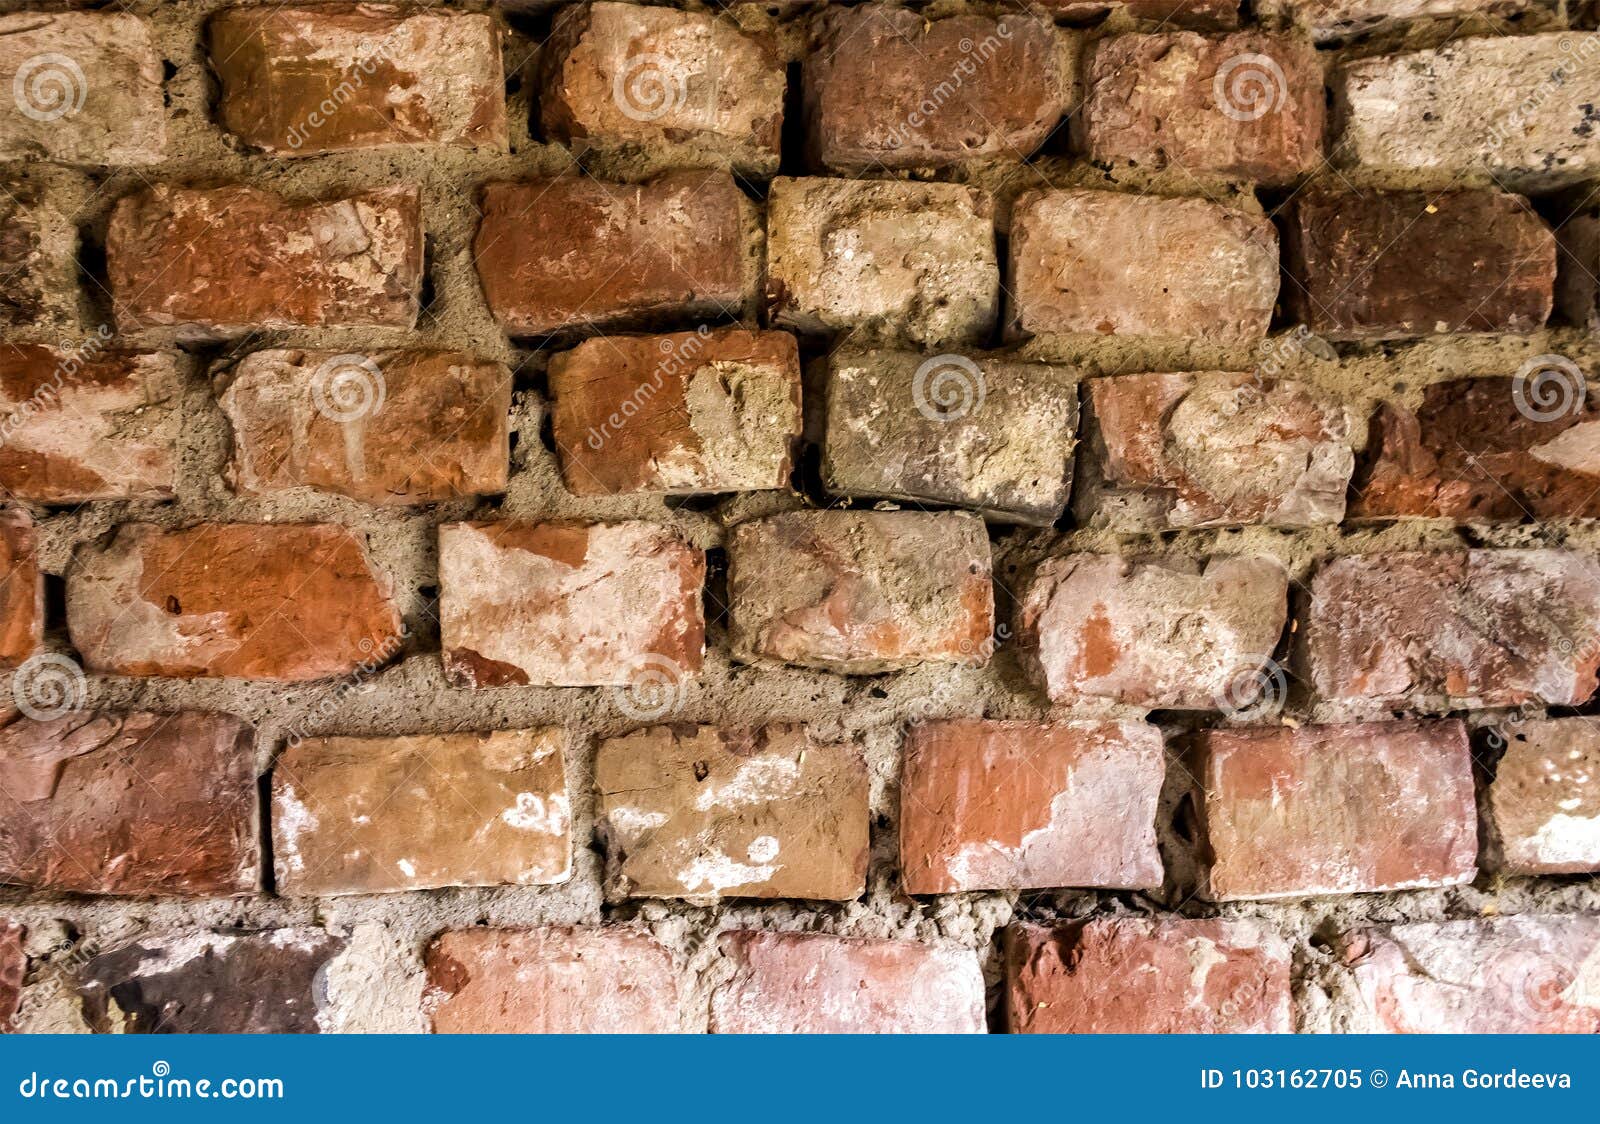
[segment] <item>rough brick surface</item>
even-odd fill
[[[1156,810],[1165,774],[1164,740],[1156,727],[1134,722],[1052,723],[955,719],[914,724],[906,736],[901,784],[900,853],[905,889],[913,894],[1061,887],[1155,888],[1164,875],[1155,835]]]
[[[825,394],[826,420],[822,448],[822,476],[829,491],[845,496],[872,496],[973,507],[996,521],[1049,525],[1061,516],[1070,495],[1078,418],[1078,392],[1071,369],[983,356],[952,355],[929,357],[912,351],[836,351],[828,360]]]
[[[45,618],[44,583],[37,556],[38,545],[35,527],[25,508],[7,505],[0,508],[0,669],[18,667],[34,654],[42,639]]]
[[[10,329],[49,325],[70,320],[74,309],[75,265],[73,260],[77,242],[76,229],[54,208],[40,201],[19,199],[22,187],[13,183],[6,188],[10,197],[0,198],[0,328]]]
[[[27,966],[27,959],[24,949],[25,930],[21,925],[8,921],[0,921],[0,1033],[7,1033],[13,1030],[13,1018],[18,1010],[23,982]]]
[[[90,669],[110,674],[191,678],[231,676],[282,681],[314,680],[380,666],[399,652],[401,622],[390,596],[390,581],[374,570],[362,540],[344,527],[328,524],[259,525],[210,523],[170,532],[149,524],[123,524],[107,544],[80,549],[67,576],[67,618],[73,643]]]
[[[1199,199],[1168,198],[1103,191],[1040,191],[1023,194],[1015,204],[1011,228],[1008,332],[1023,335],[1046,333],[1249,341],[1265,336],[1279,288],[1277,233],[1269,219]]]
[[[1203,564],[1187,558],[1141,561],[1113,555],[1069,554],[1044,560],[1019,592],[1016,635],[1025,667],[1055,703],[1105,698],[1138,706],[1191,710],[1230,710],[1251,707],[1270,684],[1265,673],[1287,617],[1287,575],[1280,562],[1264,556],[1215,557]]]
[[[1005,931],[1006,1018],[1011,1033],[1183,1033],[1286,1033],[1292,1031],[1289,943],[1249,921],[1159,919],[1108,917],[1053,925],[1014,924]]]
[[[566,788],[562,731],[557,728],[379,738],[314,738],[289,746],[274,765],[272,787],[273,850],[278,893],[289,896],[395,892],[451,886],[541,885],[565,881],[571,872],[571,804]]]
[[[1240,21],[1240,0],[1032,0],[1032,5],[1068,20],[1088,19],[1112,13],[1124,13],[1135,18],[1153,21],[1169,26],[1225,29],[1237,27]]]
[[[789,513],[738,525],[729,543],[730,644],[735,657],[746,662],[775,661],[851,674],[874,674],[926,662],[982,664],[989,657],[993,627],[993,597],[989,544],[982,520],[964,513],[830,511]]]
[[[1534,6],[1536,0],[1262,0],[1255,8],[1261,16],[1293,21],[1308,26],[1317,42],[1325,42],[1367,31],[1381,29],[1404,20],[1484,15],[1501,19],[1527,11]]]
[[[869,843],[868,777],[861,753],[855,745],[818,743],[801,726],[774,726],[752,729],[658,726],[600,743],[595,769],[601,820],[618,894],[639,897],[736,897],[850,900],[864,890]]]
[[[1345,557],[1324,565],[1313,578],[1304,631],[1310,683],[1323,699],[1430,710],[1513,705],[1536,701],[1569,706],[1585,702],[1595,691],[1600,649],[1593,640],[1600,628],[1600,564],[1587,554],[1550,549],[1428,553],[1398,552]]]
[[[538,110],[546,137],[581,149],[620,150],[666,148],[682,162],[713,162],[758,175],[776,172],[779,163],[786,83],[783,64],[769,38],[743,33],[735,22],[711,14],[629,4],[604,2],[569,6],[558,13],[542,53]]]
[[[1557,229],[1558,251],[1558,268],[1555,303],[1562,317],[1568,322],[1586,328],[1592,333],[1600,334],[1600,209],[1590,209],[1570,215]]]
[[[705,629],[701,598],[705,575],[705,556],[666,527],[634,521],[612,524],[546,523],[459,523],[440,527],[441,640],[447,676],[458,686],[489,687],[524,684],[558,686],[628,686],[662,674],[676,686],[700,671]]]
[[[772,933],[737,931],[722,934],[718,945],[734,966],[732,978],[717,986],[711,1001],[712,1033],[984,1033],[984,981],[975,954],[965,949],[893,940],[847,938],[815,933]]]
[[[431,503],[468,495],[503,492],[507,486],[512,373],[502,364],[458,352],[419,350],[350,352],[276,350],[255,352],[216,379],[217,398],[232,430],[232,455],[226,473],[231,486],[243,494],[271,494],[307,487],[381,505]]]
[[[1507,873],[1529,875],[1583,873],[1600,869],[1600,728],[1588,717],[1510,721],[1496,728],[1505,745],[1483,803],[1488,865]]]
[[[1089,381],[1085,398],[1084,463],[1073,511],[1084,524],[1129,533],[1244,524],[1295,527],[1339,524],[1355,459],[1351,447],[1355,417],[1339,400],[1304,383],[1227,371],[1116,376]]]
[[[547,375],[552,399],[553,430],[566,488],[577,495],[642,493],[692,494],[785,488],[788,483],[802,424],[800,363],[795,339],[786,333],[706,329],[651,337],[611,336],[588,341],[551,359]]]
[[[1470,749],[1464,725],[1453,720],[1432,723],[1402,722],[1292,728],[1212,729],[1197,735],[1208,868],[1201,893],[1213,901],[1384,891],[1464,883],[1474,878],[1478,839]]]
[[[528,930],[473,929],[443,933],[428,948],[425,959],[428,983],[423,1002],[436,1033],[673,1033],[678,1031],[678,985],[671,954],[649,936],[628,930],[555,928]]]

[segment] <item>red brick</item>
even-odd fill
[[[1164,27],[1231,29],[1240,25],[1240,0],[1030,0],[1031,6],[1049,11],[1061,18],[1069,20],[1087,19],[1112,14],[1125,14],[1132,18],[1158,22]]]
[[[673,319],[716,318],[739,313],[758,288],[760,229],[756,208],[725,173],[674,172],[640,185],[614,184],[577,176],[485,186],[481,199],[482,220],[473,246],[478,273],[491,310],[502,327],[513,335],[536,335],[581,328],[650,327]]]
[[[403,633],[387,579],[373,568],[362,539],[344,527],[328,524],[203,524],[171,532],[149,524],[122,524],[108,544],[81,547],[67,576],[67,615],[72,641],[90,669],[117,676],[236,677],[283,681],[315,680],[379,667],[398,653]]]
[[[900,857],[906,892],[913,894],[1061,887],[1158,888],[1164,876],[1156,841],[1155,822],[1165,771],[1164,741],[1157,727],[1135,722],[1051,723],[955,719],[914,724],[907,733],[901,782]]]
[[[705,556],[668,528],[641,521],[611,523],[456,523],[440,527],[441,638],[446,675],[458,686],[489,687],[526,684],[549,686],[630,686],[661,674],[678,690],[701,669],[705,628],[701,597],[705,576]]]
[[[503,492],[507,487],[512,376],[506,365],[459,352],[426,350],[376,350],[369,353],[275,350],[251,353],[216,380],[217,397],[232,429],[232,455],[226,472],[231,488],[246,494],[272,494],[307,487],[381,505],[431,503],[472,495]]]
[[[873,674],[923,663],[985,663],[990,653],[993,624],[993,597],[989,544],[982,520],[964,513],[830,511],[789,513],[739,524],[733,531],[729,546],[730,645],[736,658],[746,662],[775,661],[851,674]]]
[[[614,884],[620,895],[639,897],[732,897],[852,900],[864,892],[869,846],[868,775],[858,746],[815,742],[800,725],[777,725],[751,729],[658,726],[601,742],[595,767],[602,835],[606,841]]]
[[[1494,17],[1491,28],[1500,29],[1499,20],[1530,10],[1535,0],[1264,0],[1255,5],[1258,15],[1308,26],[1318,43],[1389,27],[1402,21],[1429,18],[1460,18],[1475,15]]]
[[[507,132],[499,24],[491,15],[440,10],[408,11],[382,4],[338,7],[239,7],[222,10],[207,23],[210,64],[221,88],[216,110],[219,124],[250,146],[278,156],[308,156],[344,150],[434,142],[470,147],[505,148]]]
[[[1011,227],[1008,332],[1015,336],[1045,333],[1217,340],[1232,343],[1253,341],[1266,335],[1279,289],[1277,232],[1268,218],[1198,199],[1075,190],[1027,192],[1016,200]]]
[[[14,1029],[13,1020],[19,1009],[21,993],[27,966],[27,958],[24,948],[25,930],[21,925],[10,921],[0,921],[0,1033],[9,1033]]]
[[[0,508],[0,606],[0,669],[18,667],[34,654],[42,639],[45,614],[43,577],[37,558],[37,537],[33,522],[25,508],[8,505]]]
[[[722,934],[718,946],[733,966],[733,975],[712,992],[710,1027],[713,1033],[845,1034],[850,1033],[984,1033],[984,984],[976,954],[964,949],[894,940],[848,938],[816,933],[733,931]]]
[[[56,892],[133,896],[152,895],[219,896],[251,894],[260,888],[261,859],[253,730],[239,719],[220,714],[79,713],[41,721],[21,717],[0,731],[0,785],[10,797],[0,809],[0,882]]]
[[[623,929],[570,929],[495,930],[482,928],[444,932],[429,946],[425,958],[428,983],[423,1002],[435,1033],[611,1033],[676,1033],[679,1029],[677,976],[670,953],[648,935]]]
[[[1535,875],[1585,873],[1600,870],[1600,729],[1590,717],[1508,720],[1496,729],[1505,746],[1483,801],[1488,866],[1510,874]]]
[[[1109,699],[1137,706],[1190,710],[1228,710],[1253,706],[1261,692],[1272,689],[1267,670],[1287,617],[1287,574],[1279,562],[1264,556],[1215,557],[1203,564],[1187,559],[1141,561],[1112,555],[1070,554],[1044,560],[1020,591],[1016,633],[1024,665],[1055,703],[1094,698]]]
[[[1213,729],[1198,734],[1207,869],[1202,895],[1214,901],[1370,892],[1468,883],[1476,874],[1477,828],[1471,754],[1464,726],[1456,720],[1431,723],[1410,721],[1332,726]]]
[[[675,164],[709,163],[755,174],[771,174],[778,169],[786,84],[784,66],[770,37],[744,33],[736,22],[708,13],[607,2],[571,5],[559,11],[542,49],[539,100],[540,119],[547,138],[567,143],[577,149],[624,154],[655,150],[671,156]]]
[[[786,333],[704,329],[651,337],[604,336],[552,357],[547,374],[552,400],[553,429],[565,484],[577,496],[638,493],[691,494],[786,488],[801,430],[801,374],[796,340]]]
[[[1011,1033],[1080,1034],[1084,1033],[1151,1034],[1279,1033],[1292,1032],[1289,943],[1248,921],[1128,917],[1095,918],[1052,925],[1014,924],[1007,928],[1004,942],[1008,1027]]]
[[[1579,705],[1594,693],[1600,660],[1600,565],[1589,555],[1551,549],[1425,553],[1401,552],[1344,557],[1325,564],[1313,579],[1304,632],[1308,673],[1316,692],[1326,700],[1431,710],[1508,706],[1540,700],[1553,705]]]
[[[107,266],[118,325],[124,331],[167,326],[184,338],[217,340],[257,330],[305,327],[414,327],[418,312],[423,260],[423,235],[419,193],[415,187],[396,186],[315,202],[296,202],[256,188],[236,186],[204,190],[162,186],[120,199],[113,211],[107,236]]]

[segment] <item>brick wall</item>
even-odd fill
[[[1014,3],[618,5],[130,3],[0,3],[0,488],[0,650],[14,702],[0,740],[0,1021],[22,1030],[1596,1030],[1600,732],[1589,716],[1600,662],[1600,422],[1583,377],[1600,360],[1599,31],[1589,6],[1527,0],[1125,0]]]

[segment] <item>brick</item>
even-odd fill
[[[869,843],[868,777],[861,751],[855,745],[817,743],[798,725],[777,725],[758,728],[658,726],[601,742],[595,768],[602,834],[606,842],[614,884],[622,895],[637,897],[856,899],[864,892]]]
[[[1291,20],[1308,27],[1317,42],[1327,42],[1353,35],[1386,28],[1401,21],[1429,18],[1458,18],[1480,15],[1498,19],[1523,13],[1533,7],[1533,0],[1265,0],[1255,6],[1261,18]]]
[[[1346,934],[1342,943],[1348,984],[1336,992],[1345,1025],[1352,1031],[1372,1033],[1600,1033],[1600,1010],[1594,999],[1600,992],[1600,918],[1586,913],[1560,916],[1524,916],[1401,924],[1359,930]]]
[[[30,344],[13,344],[0,351],[0,486],[15,499],[44,504],[73,504],[105,500],[165,500],[174,496],[177,468],[176,449],[185,381],[178,356],[170,352],[107,351],[87,345],[70,351]]]
[[[994,19],[968,14],[930,21],[917,12],[874,4],[829,11],[819,40],[804,62],[804,93],[811,161],[817,167],[851,175],[881,169],[932,168],[989,159],[1022,161],[1042,145],[1070,107],[1073,77],[1068,38],[1058,39],[1049,18],[1012,13]]]
[[[442,933],[428,948],[425,958],[428,985],[423,998],[435,1033],[677,1033],[678,982],[670,953],[646,934],[622,929],[551,928],[526,930],[469,929]]]
[[[777,177],[768,195],[768,305],[771,322],[815,334],[861,328],[933,347],[981,343],[989,334],[998,315],[1000,284],[993,227],[993,201],[986,191],[950,184]]]
[[[201,524],[182,530],[165,530],[150,524],[123,524],[107,544],[81,547],[67,575],[67,617],[72,640],[90,670],[114,675],[249,678],[290,682],[316,680],[380,666],[398,653],[403,632],[388,578],[374,569],[362,539],[344,527],[328,524]]]
[[[418,312],[423,262],[423,236],[419,193],[415,187],[395,186],[322,201],[297,202],[251,187],[235,186],[204,190],[161,186],[121,199],[113,211],[107,236],[107,267],[119,330],[172,327],[182,339],[225,339],[258,330],[315,327],[414,327]]]
[[[989,544],[982,520],[964,513],[827,511],[788,513],[736,525],[730,539],[728,584],[732,618],[729,640],[735,658],[747,662],[774,661],[851,674],[873,674],[925,663],[983,663],[990,653],[993,628],[993,597]]]
[[[1294,897],[1446,886],[1470,882],[1476,873],[1477,829],[1471,755],[1465,728],[1458,720],[1429,723],[1406,721],[1327,726],[1212,729],[1197,734],[1205,839],[1202,896],[1214,901]]]
[[[1600,35],[1564,31],[1535,35],[1465,38],[1432,49],[1361,59],[1345,63],[1330,79],[1335,118],[1343,123],[1336,150],[1342,160],[1376,174],[1420,177],[1441,188],[1464,176],[1487,177],[1515,191],[1545,191],[1577,183],[1600,173],[1600,130],[1594,129],[1593,106],[1600,104],[1600,70],[1587,62],[1600,47]]]
[[[914,351],[835,351],[827,360],[825,432],[822,453],[822,476],[827,489],[838,495],[871,496],[973,507],[994,521],[1050,525],[1063,514],[1071,489],[1078,416],[1076,373],[1067,368],[982,356],[948,355],[930,358]]]
[[[75,256],[77,238],[75,229],[57,210],[39,201],[20,199],[21,185],[7,184],[7,197],[0,200],[0,330],[69,323],[74,317],[76,295]]]
[[[89,166],[153,164],[163,159],[167,145],[161,59],[148,22],[120,12],[18,12],[0,16],[0,88],[13,92],[13,103],[0,118],[0,160],[46,160]]]
[[[1087,92],[1078,126],[1087,155],[1095,162],[1159,169],[1172,166],[1192,175],[1212,175],[1273,185],[1286,184],[1320,166],[1325,115],[1322,64],[1309,41],[1249,31],[1209,38],[1186,30],[1157,33],[1120,35],[1101,39],[1088,48],[1084,80]]]
[[[1049,11],[1059,18],[1070,20],[1087,19],[1112,14],[1124,14],[1132,18],[1159,22],[1166,27],[1230,29],[1240,25],[1240,0],[1030,0],[1030,6]]]
[[[1062,887],[1159,888],[1164,877],[1156,842],[1155,821],[1165,770],[1163,739],[1157,727],[1135,722],[1050,723],[954,719],[916,723],[907,733],[901,781],[900,854],[905,890],[912,894]]]
[[[1595,691],[1600,651],[1592,639],[1600,629],[1600,564],[1588,555],[1553,549],[1381,553],[1340,558],[1325,564],[1313,578],[1304,631],[1306,664],[1314,690],[1325,700],[1432,711],[1515,705],[1541,700],[1552,705],[1579,705]]]
[[[547,376],[552,399],[553,430],[565,485],[576,495],[647,493],[678,495],[786,488],[802,424],[800,363],[795,338],[785,333],[706,329],[651,337],[611,336],[587,341],[551,358]]]
[[[661,674],[677,687],[701,670],[705,629],[701,597],[705,576],[705,556],[667,527],[630,520],[617,523],[456,523],[440,527],[440,616],[444,666],[447,677],[457,686],[490,687],[522,684],[552,686],[626,686]]]
[[[434,503],[466,496],[504,492],[507,487],[512,374],[504,364],[460,352],[416,349],[345,353],[329,351],[270,350],[251,353],[216,379],[218,400],[232,430],[232,450],[225,477],[236,492],[268,496],[306,487],[380,505]]]
[[[282,929],[253,932],[203,932],[148,938],[93,956],[77,973],[85,1018],[96,1033],[258,1034],[317,1033],[327,1001],[326,974],[330,965],[344,950],[347,942],[320,929]]]
[[[1250,342],[1265,336],[1277,297],[1279,282],[1277,233],[1269,219],[1202,200],[1074,190],[1027,192],[1016,200],[1011,227],[1008,332],[1014,336],[1048,333],[1206,339],[1229,343]]]
[[[583,149],[615,154],[657,151],[672,155],[675,164],[709,163],[756,175],[769,175],[778,169],[786,87],[785,69],[771,37],[745,33],[734,21],[706,13],[604,2],[569,6],[559,11],[543,48],[539,92],[540,120],[546,137]]]
[[[218,12],[207,24],[210,65],[221,88],[215,111],[220,125],[251,147],[279,156],[308,156],[345,150],[428,143],[504,149],[507,136],[504,78],[498,22],[490,15],[439,10],[409,11],[387,5],[365,4],[331,9],[299,7],[235,7]]]
[[[1589,459],[1585,448],[1600,421],[1600,407],[1587,399],[1582,373],[1552,365],[1522,379],[1474,378],[1429,384],[1415,409],[1393,401],[1378,406],[1369,427],[1368,445],[1350,511],[1352,519],[1445,518],[1461,523],[1520,522],[1525,518],[1600,518],[1600,468]]]
[[[1354,468],[1352,411],[1325,392],[1302,382],[1229,372],[1142,374],[1093,379],[1087,383],[1083,468],[1073,510],[1081,523],[1122,533],[1146,533],[1189,528],[1240,525],[1312,527],[1338,524],[1344,516],[1347,489]]]
[[[985,1027],[983,980],[976,955],[967,949],[894,940],[849,938],[816,933],[733,931],[719,937],[720,952],[733,964],[733,974],[712,992],[710,1030],[721,1034],[984,1033]]]
[[[1287,575],[1280,562],[1264,556],[1215,557],[1204,563],[1188,559],[1142,560],[1111,555],[1069,554],[1043,560],[1020,591],[1016,633],[1024,666],[1055,703],[1097,698],[1156,709],[1223,710],[1252,706],[1269,686],[1267,671],[1287,617]]]
[[[1600,729],[1587,717],[1511,720],[1498,728],[1505,744],[1483,802],[1488,865],[1501,872],[1523,875],[1572,874],[1600,870]]]
[[[20,924],[9,921],[0,921],[0,1033],[8,1033],[14,1030],[13,1020],[19,1009],[22,989],[27,966],[27,958],[24,947],[25,930]]]
[[[43,575],[38,562],[38,540],[33,521],[25,508],[13,505],[0,506],[0,605],[0,670],[19,667],[32,656],[41,643],[45,616]]]
[[[1084,1033],[1153,1034],[1292,1033],[1290,945],[1252,921],[1127,917],[1098,917],[1048,926],[1016,923],[1006,928],[1004,948],[1008,1030],[1012,1033],[1080,1034]]]
[[[1294,317],[1318,335],[1335,340],[1395,339],[1453,332],[1532,332],[1544,324],[1553,307],[1557,244],[1549,228],[1522,197],[1491,191],[1463,191],[1433,195],[1409,192],[1301,195],[1291,204],[1285,222],[1284,257],[1292,282],[1284,288],[1285,305]]]
[[[20,717],[0,731],[0,785],[10,797],[0,814],[0,882],[54,892],[111,895],[239,896],[260,888],[261,858],[253,730],[246,723],[229,715],[183,712],[178,714],[77,712],[41,720]]]
[[[566,787],[562,730],[546,729],[373,738],[336,737],[307,739],[290,745],[275,763],[272,786],[273,840],[277,892],[290,897],[395,892],[456,886],[543,885],[564,882],[571,874],[571,809]]]

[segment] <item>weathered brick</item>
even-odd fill
[[[255,330],[306,327],[413,327],[418,313],[423,261],[423,235],[419,193],[415,187],[395,186],[323,201],[297,202],[252,187],[236,186],[204,190],[160,186],[119,200],[111,216],[106,246],[108,272],[119,329],[126,331],[157,327],[174,327],[182,337],[200,339],[228,338]]]
[[[1397,552],[1344,557],[1325,564],[1313,578],[1304,632],[1308,673],[1316,692],[1325,700],[1430,710],[1517,705],[1540,700],[1553,705],[1578,705],[1593,695],[1600,661],[1600,563],[1588,555],[1553,549],[1429,553]]]
[[[32,656],[41,643],[45,616],[43,575],[37,557],[37,534],[32,520],[26,509],[19,506],[0,506],[0,590],[0,669],[15,668]]]
[[[1162,884],[1163,868],[1156,842],[1155,821],[1165,770],[1163,738],[1157,727],[1135,722],[1051,723],[954,719],[914,724],[907,733],[901,782],[900,854],[905,890],[912,894],[1060,887],[1155,888]]]
[[[5,920],[0,922],[0,1033],[9,1033],[14,1029],[13,1020],[19,1009],[21,993],[27,966],[27,958],[24,948],[25,929],[20,924]]]
[[[1600,730],[1589,717],[1515,720],[1499,727],[1505,747],[1487,789],[1484,807],[1488,864],[1505,873],[1531,875],[1584,873],[1600,869]]]
[[[1140,560],[1112,555],[1072,554],[1045,559],[1024,586],[1018,603],[1017,634],[1024,665],[1053,701],[1063,703],[1089,698],[1109,699],[1137,706],[1191,710],[1223,710],[1250,707],[1269,686],[1265,673],[1287,617],[1287,575],[1281,563],[1264,556],[1214,557],[1204,564],[1190,559]]]
[[[432,503],[469,495],[503,492],[507,486],[512,374],[503,364],[459,352],[428,350],[381,350],[363,354],[322,351],[274,350],[251,353],[216,379],[217,397],[232,429],[232,452],[226,475],[231,487],[244,494],[271,494],[307,487],[382,505]]]
[[[241,720],[221,714],[79,713],[43,720],[19,718],[0,730],[0,785],[10,797],[0,809],[0,881],[33,889],[85,894],[219,896],[250,894],[260,887],[261,861],[253,730]]]
[[[1087,383],[1084,442],[1086,454],[1073,510],[1081,522],[1127,534],[1244,524],[1295,527],[1339,524],[1355,459],[1351,448],[1352,412],[1333,397],[1305,383],[1229,372],[1143,374],[1094,379]]]
[[[767,298],[771,321],[811,334],[862,328],[933,347],[983,342],[998,316],[1000,285],[990,196],[983,190],[952,184],[781,177],[773,181],[768,198],[769,244]]]
[[[547,374],[555,439],[566,487],[578,496],[635,493],[693,494],[786,488],[802,426],[800,362],[795,339],[786,333],[704,329],[652,337],[604,336],[552,357]]]
[[[578,176],[486,185],[481,200],[482,219],[473,248],[478,272],[489,306],[502,327],[513,335],[538,335],[582,328],[650,327],[669,320],[719,317],[738,312],[754,295],[759,282],[760,225],[756,208],[725,173],[673,172],[640,185],[613,184]]]
[[[423,1000],[435,1033],[674,1033],[679,1030],[677,976],[670,953],[647,935],[623,929],[565,929],[499,930],[482,928],[444,932],[429,946],[425,959],[428,983]]]
[[[610,856],[613,881],[620,894],[637,897],[734,897],[851,900],[863,893],[869,846],[868,776],[860,750],[855,745],[816,743],[800,725],[782,725],[748,729],[658,726],[600,743],[595,769],[602,831]]]
[[[1152,1034],[1291,1033],[1290,944],[1250,921],[1128,917],[1093,918],[1047,926],[1019,923],[1007,927],[1004,946],[1008,1028],[1011,1033],[1079,1034],[1084,1033]]]
[[[1214,729],[1197,734],[1207,869],[1200,893],[1214,901],[1369,892],[1454,885],[1471,881],[1476,872],[1477,828],[1471,754],[1464,726],[1457,720],[1430,723],[1409,721],[1329,726]]]
[[[1491,191],[1461,191],[1432,195],[1417,192],[1305,194],[1292,201],[1285,221],[1284,262],[1293,280],[1283,291],[1289,313],[1315,333],[1331,340],[1392,339],[1451,332],[1530,332],[1542,326],[1552,310],[1557,254],[1553,232],[1522,197]]]
[[[983,663],[990,653],[993,624],[993,596],[989,544],[982,520],[964,513],[827,511],[788,513],[740,524],[733,530],[729,547],[730,644],[735,657],[746,662],[777,661],[851,674],[872,674],[924,663]]]
[[[1070,107],[1073,80],[1069,38],[1058,38],[1049,19],[1012,12],[993,19],[972,14],[929,21],[919,12],[870,4],[828,11],[821,37],[804,62],[804,93],[812,163],[819,167],[849,174],[878,169],[928,168],[995,158],[1021,161],[1040,147]]]
[[[440,527],[441,638],[446,675],[459,686],[490,687],[520,684],[555,686],[624,686],[661,673],[676,685],[700,672],[705,628],[701,597],[705,576],[705,556],[666,527],[644,522],[605,523],[457,523]]]
[[[1331,78],[1335,117],[1343,123],[1337,149],[1342,159],[1377,174],[1420,176],[1443,187],[1464,176],[1489,177],[1512,190],[1543,191],[1579,182],[1600,173],[1600,131],[1594,127],[1593,107],[1600,103],[1600,70],[1589,62],[1600,45],[1600,35],[1565,31],[1537,35],[1464,38],[1433,49],[1354,60],[1341,67]]]
[[[1525,12],[1533,6],[1534,0],[1257,0],[1256,11],[1260,16],[1277,20],[1290,20],[1307,27],[1319,43],[1383,28],[1405,20],[1481,15],[1502,18]]]
[[[713,1033],[839,1034],[844,1033],[984,1033],[984,984],[976,955],[967,949],[894,940],[849,938],[817,933],[733,931],[719,937],[721,953],[733,963],[733,975],[712,991],[710,1028]]]
[[[0,160],[50,160],[79,165],[144,165],[162,161],[167,145],[161,59],[147,21],[121,12],[17,12],[0,16],[0,88],[13,92],[13,103],[0,117]]]
[[[398,653],[402,634],[388,579],[373,568],[362,539],[344,527],[330,524],[202,524],[183,530],[165,530],[150,524],[122,524],[108,544],[81,547],[67,576],[66,605],[71,639],[90,669],[114,675],[193,677],[237,677],[284,681],[314,680],[379,666]]]
[[[1030,0],[1030,6],[1052,12],[1059,18],[1068,20],[1087,19],[1121,12],[1136,19],[1156,21],[1166,27],[1182,27],[1228,29],[1240,26],[1240,0]]]
[[[1159,33],[1119,35],[1099,40],[1089,49],[1084,80],[1087,92],[1079,123],[1090,160],[1152,168],[1173,166],[1192,174],[1209,174],[1269,184],[1285,184],[1321,165],[1325,113],[1322,64],[1310,42],[1251,31],[1214,37],[1171,31]]]
[[[778,169],[786,84],[784,67],[769,37],[744,33],[735,22],[712,14],[630,4],[602,2],[568,6],[558,13],[541,55],[539,110],[545,137],[585,149],[622,154],[656,148],[671,153],[676,163],[708,162],[755,174],[771,174]]]
[[[1062,515],[1070,494],[1078,418],[1078,392],[1071,369],[983,356],[948,355],[929,358],[913,351],[837,351],[828,358],[822,472],[826,488],[839,495],[873,496],[974,507],[996,521],[1049,525]]]
[[[0,330],[69,323],[75,311],[75,253],[77,241],[76,230],[55,208],[36,199],[19,199],[20,184],[6,184],[6,198],[0,198]]]
[[[1267,218],[1196,199],[1071,190],[1027,192],[1016,201],[1011,227],[1008,330],[1013,336],[1046,333],[1213,339],[1223,342],[1250,342],[1266,335],[1279,287],[1277,231]]]
[[[491,15],[434,9],[423,12],[374,3],[339,7],[234,7],[214,15],[207,27],[211,66],[221,88],[216,110],[219,124],[250,146],[278,156],[310,156],[333,151],[434,142],[471,147],[505,148],[507,132],[499,24]]]
[[[272,782],[273,846],[278,893],[293,896],[396,892],[452,886],[542,885],[566,881],[571,871],[571,809],[566,787],[562,729],[542,729],[375,738],[317,737],[290,745],[275,763]]]
[[[1389,925],[1346,933],[1343,942],[1348,984],[1335,992],[1345,1029],[1369,1033],[1598,1033],[1600,1022],[1600,916],[1579,914],[1559,916],[1523,916]]]

